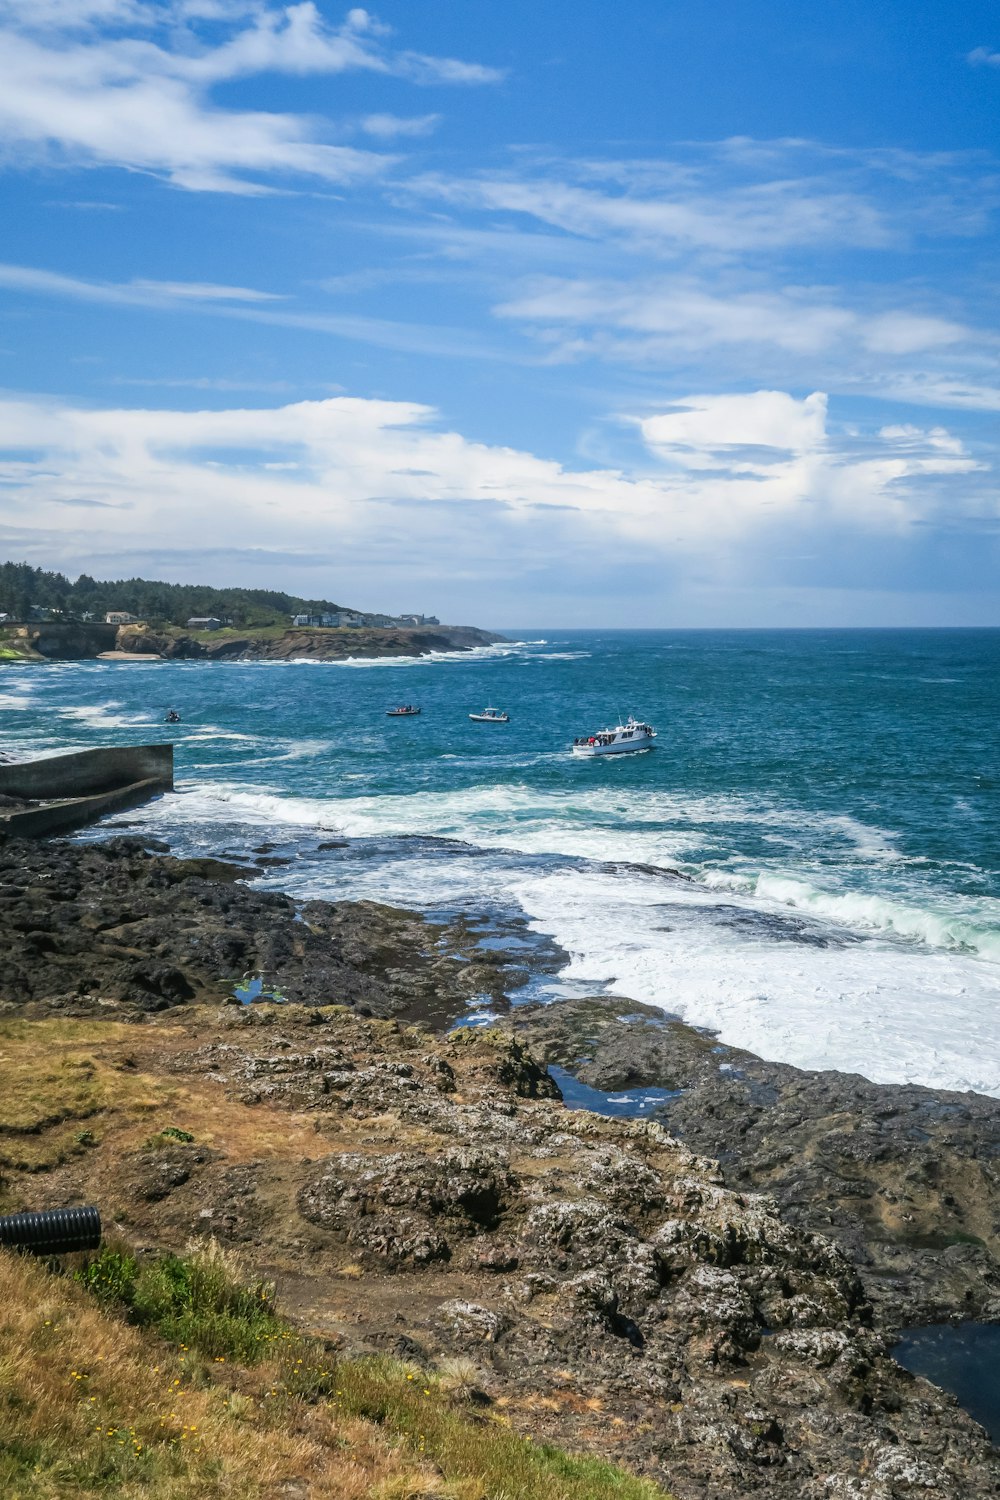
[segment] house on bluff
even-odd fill
[[[296,628],[320,627],[336,628],[347,627],[358,628],[367,623],[365,617],[348,611],[313,613],[300,613],[293,616],[291,623]]]

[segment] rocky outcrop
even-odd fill
[[[118,838],[95,844],[29,843],[12,838],[0,844],[0,937],[5,957],[0,969],[0,1004],[69,1014],[106,1013],[107,1001],[138,1015],[195,1001],[232,1000],[235,984],[247,975],[290,1000],[356,1006],[376,1015],[409,1013],[450,1018],[460,1013],[483,985],[501,991],[509,981],[503,953],[480,954],[467,924],[431,925],[415,914],[369,902],[337,903],[310,901],[300,907],[283,894],[252,889],[245,882],[271,863],[265,854],[259,866],[208,859],[166,859],[134,839]]]
[[[766,1191],[781,1204],[786,1221],[836,1240],[858,1268],[886,1327],[966,1316],[1000,1320],[1000,1099],[917,1087],[875,1084],[859,1076],[828,1071],[807,1072],[719,1044],[714,1037],[631,1001],[599,998],[518,1012],[518,1021],[539,1054],[569,1067],[584,1082],[603,1091],[654,1086],[677,1091],[659,1115],[692,1148],[719,1158],[727,1185],[737,1190]]]
[[[97,622],[51,622],[8,627],[2,634],[9,650],[0,654],[25,660],[75,660],[92,658],[113,648],[117,628]]]
[[[556,1097],[529,1097],[544,1075],[508,1030],[466,1028],[436,1041],[421,1029],[364,1019],[346,1009],[179,1009],[110,1040],[101,1055],[105,1067],[130,1069],[154,1099],[164,1077],[184,1082],[172,1108],[191,1142],[166,1132],[133,1146],[124,1128],[103,1146],[101,1119],[91,1121],[95,1144],[43,1184],[48,1200],[83,1194],[142,1243],[180,1245],[193,1233],[213,1232],[275,1277],[284,1307],[335,1347],[351,1353],[389,1352],[407,1360],[415,1379],[428,1367],[456,1361],[497,1414],[526,1434],[598,1454],[654,1477],[679,1500],[862,1500],[984,1500],[1000,1487],[1000,1459],[975,1423],[946,1396],[894,1364],[856,1267],[832,1240],[787,1221],[771,1198],[726,1187],[717,1164],[693,1152],[654,1122],[618,1121],[567,1110]]]
[[[171,659],[246,660],[270,659],[285,660],[303,659],[336,660],[393,656],[418,657],[435,652],[468,650],[502,641],[503,637],[471,626],[452,626],[405,628],[293,628],[283,631],[233,633],[229,631],[194,635],[180,630],[155,631],[146,626],[124,626],[118,632],[115,649],[132,654],[158,656]]]

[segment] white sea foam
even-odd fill
[[[433,650],[418,656],[410,655],[367,657],[350,657],[334,660],[306,657],[282,659],[267,659],[251,664],[265,668],[299,666],[323,668],[395,668],[465,661],[506,659],[520,655],[527,650],[546,644],[544,641],[509,641],[459,650],[439,651]],[[536,659],[551,659],[534,652]],[[564,659],[553,653],[552,659]]]
[[[495,847],[607,860],[628,860],[650,864],[674,864],[707,841],[740,826],[770,832],[779,844],[799,851],[805,833],[847,847],[856,858],[882,860],[889,857],[891,834],[838,815],[770,807],[734,796],[685,797],[679,794],[608,788],[541,790],[522,784],[492,784],[445,792],[352,797],[306,798],[260,792],[239,783],[203,783],[187,793],[188,817],[212,820],[235,817],[256,824],[262,821],[329,827],[334,822],[346,835],[432,834]]]
[[[850,929],[892,934],[947,950],[965,950],[1000,961],[1000,902],[986,899],[973,903],[966,902],[961,913],[943,907],[917,907],[870,892],[824,890],[787,875],[763,872],[755,882],[754,893],[768,904],[790,906],[814,916],[832,921]]]
[[[62,717],[96,730],[119,728],[130,728],[134,726],[155,723],[155,719],[147,713],[117,713],[113,711],[123,709],[121,701],[113,700],[101,704],[93,705],[81,705],[60,707],[55,711]]]
[[[280,744],[274,747],[272,753],[262,755],[252,759],[240,759],[240,771],[250,767],[307,760],[329,753],[335,749],[335,742],[327,739],[313,739],[291,742],[283,748]],[[263,737],[253,737],[257,743],[264,743]]]
[[[185,742],[228,741],[250,744],[263,743],[263,736],[229,730],[210,724],[182,727],[176,731],[181,739]]]
[[[400,845],[383,859],[337,865],[338,892],[431,906],[490,901],[521,906],[538,931],[550,934],[571,956],[566,981],[613,988],[720,1031],[725,1041],[805,1067],[837,1067],[883,1081],[907,1081],[1000,1094],[1000,1040],[995,1026],[1000,984],[1000,903],[930,899],[902,859],[891,869],[892,835],[851,818],[754,803],[732,796],[693,798],[604,787],[565,791],[498,785],[398,796],[299,797],[234,782],[201,785],[151,807],[144,816],[198,829],[288,830],[292,834],[336,832],[355,838],[419,835],[460,841],[443,859]],[[687,861],[692,882],[665,880],[655,867],[679,865],[713,841],[732,850],[734,828],[775,840],[775,865],[765,871],[741,868],[735,855],[716,864]],[[845,868],[911,880],[908,897],[876,896],[838,887]],[[306,858],[280,880],[307,895],[330,895],[330,866]],[[795,869],[818,843],[837,851],[833,866]],[[518,854],[569,856],[573,870],[526,864]],[[503,859],[488,860],[459,844],[506,850]],[[788,923],[790,911],[806,929]]]
[[[950,949],[966,949],[1000,957],[1000,904],[983,900],[980,918],[959,913],[816,884],[787,871],[787,863],[803,853],[802,833],[846,844],[854,860],[882,862],[892,857],[891,834],[844,816],[762,806],[733,796],[686,798],[674,794],[596,789],[581,792],[541,791],[522,785],[482,785],[458,791],[388,796],[300,798],[219,782],[187,791],[182,815],[187,822],[237,821],[254,827],[286,824],[298,828],[336,829],[347,837],[430,835],[531,854],[553,854],[599,862],[627,862],[667,868],[681,866],[696,877],[703,896],[730,893],[753,897],[762,908],[776,911],[789,906],[856,931],[881,932]],[[721,825],[768,830],[788,857],[785,870],[765,872],[703,865],[689,859]]]
[[[652,901],[648,880],[557,872],[523,877],[512,888],[536,929],[554,937],[572,956],[564,977],[610,988],[717,1030],[725,1042],[805,1068],[831,1068],[860,1073],[878,1082],[915,1082],[943,1088],[969,1089],[1000,1096],[1000,1031],[995,1023],[1000,999],[1000,969],[982,958],[872,943],[825,948],[761,939],[748,941],[745,934],[717,922],[678,919],[673,893],[667,915]]]

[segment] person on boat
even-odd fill
[[[166,714],[164,723],[177,723],[181,722],[181,718],[178,712],[171,708]]]

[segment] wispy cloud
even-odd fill
[[[431,208],[427,220],[392,226],[443,264],[462,262],[480,277],[497,319],[529,336],[545,364],[593,363],[662,372],[673,390],[699,370],[705,390],[715,381],[770,382],[877,393],[917,380],[954,392],[946,405],[973,405],[975,386],[989,388],[983,376],[1000,347],[989,260],[1000,179],[988,153],[849,148],[803,140],[738,140],[679,143],[661,157],[556,159],[533,149],[518,151],[505,169],[471,174],[421,173],[393,184],[397,200]],[[965,258],[962,280],[927,274],[929,248],[951,238]]]
[[[198,304],[224,302],[259,304],[281,301],[280,295],[255,289],[214,283],[163,281],[140,278],[124,283],[100,282],[69,276],[37,268],[0,263],[0,287],[84,301],[135,306],[162,307],[184,303]]]
[[[785,285],[772,289],[743,289],[734,275],[699,278],[689,274],[598,281],[552,277],[534,279],[514,298],[495,307],[498,316],[535,328],[552,354],[567,359],[596,355],[638,364],[664,362],[677,355],[714,348],[771,348],[800,359],[836,350],[901,355],[976,343],[989,336],[950,319],[910,309],[850,306],[833,296],[830,289]],[[760,283],[760,276],[745,278]]]
[[[984,66],[1000,68],[1000,50],[991,50],[985,46],[980,46],[970,52],[967,56],[967,61],[974,66]]]
[[[224,392],[249,391],[266,392],[276,394],[289,394],[294,390],[293,382],[281,380],[219,378],[203,376],[193,377],[137,377],[115,376],[108,381],[111,385],[163,389],[183,389]],[[331,386],[326,389],[335,389]]]
[[[279,294],[243,287],[212,283],[164,281],[139,278],[127,285],[140,293],[148,293],[155,297],[163,297],[169,300],[175,299],[201,301],[230,301],[260,303],[282,300]]]
[[[314,4],[238,7],[238,18],[252,11],[246,25],[226,10],[232,34],[214,45],[204,42],[197,28],[205,7],[158,7],[91,0],[76,9],[49,1],[41,6],[3,6],[0,18],[8,23],[0,33],[0,143],[6,147],[7,165],[24,165],[27,150],[58,164],[114,166],[161,175],[183,188],[253,194],[270,191],[273,177],[304,176],[342,183],[373,177],[388,165],[378,154],[326,141],[331,128],[307,116],[227,108],[211,100],[212,85],[252,75],[275,72],[301,76],[363,71],[418,83],[478,85],[495,81],[502,75],[489,67],[393,48],[386,29],[362,8],[350,10],[340,27],[328,27]],[[82,26],[102,22],[101,34],[79,34]]]
[[[502,176],[467,179],[452,179],[427,175],[411,183],[412,191],[460,206],[503,212],[538,220],[570,234],[598,238],[613,237],[646,251],[699,247],[719,252],[829,243],[876,247],[890,243],[891,230],[878,206],[857,195],[802,182],[772,181],[711,195],[685,188],[649,193],[603,191],[552,176],[537,178]]]
[[[359,123],[361,129],[367,134],[380,139],[393,139],[399,137],[419,137],[431,135],[442,119],[439,114],[429,114],[413,117],[401,117],[387,113],[375,113],[363,117]]]
[[[0,263],[0,287],[48,297],[164,311],[184,311],[309,331],[386,348],[452,357],[524,363],[524,358],[509,352],[474,330],[437,323],[406,322],[346,312],[329,313],[280,306],[286,300],[282,295],[248,288],[202,283],[185,283],[139,279],[122,283],[100,282],[35,268]]]
[[[34,31],[81,31],[97,26],[134,26],[145,27],[154,24],[153,6],[143,0],[36,0],[28,7],[19,0],[0,0],[0,20]]]

